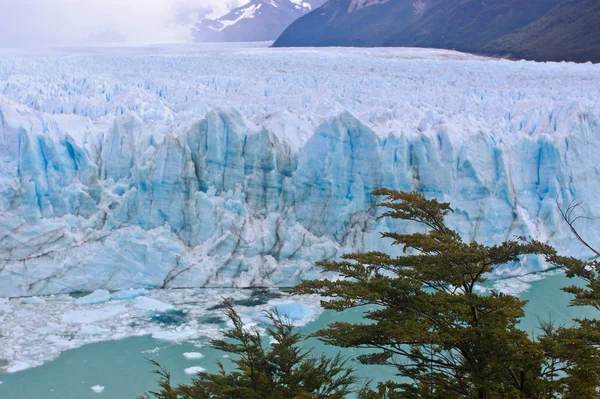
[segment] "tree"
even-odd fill
[[[575,319],[575,326],[554,328],[550,323],[542,323],[542,327],[545,333],[539,340],[548,356],[545,366],[553,370],[552,375],[551,386],[558,396],[548,397],[573,398],[600,398],[600,321],[593,319]],[[574,285],[562,288],[562,290],[573,295],[570,306],[590,306],[600,311],[600,264],[597,259],[586,261],[572,257],[566,257],[553,253],[545,258],[555,266],[564,270],[568,278],[580,278],[586,286]],[[583,208],[580,202],[572,201],[565,210],[557,201],[557,205],[560,212],[576,239],[596,257],[600,257],[600,252],[587,242],[580,234],[574,226],[578,219],[586,218],[577,212]]]
[[[547,259],[555,265],[564,270],[569,278],[579,277],[586,282],[586,288],[575,286],[565,287],[563,290],[573,295],[572,306],[591,306],[600,311],[600,262],[597,260],[585,261],[572,257],[566,257],[555,254]],[[563,218],[578,241],[598,258],[600,258],[600,251],[597,250],[582,237],[575,227],[575,223],[579,220],[586,217],[578,214],[577,210],[582,209],[581,203],[574,201],[570,203],[566,209],[562,208],[557,199],[557,206]]]
[[[352,387],[357,381],[352,369],[346,366],[346,361],[339,355],[332,358],[311,356],[307,350],[302,349],[299,345],[303,338],[300,334],[294,332],[290,321],[276,312],[266,313],[273,326],[267,330],[276,343],[266,349],[257,330],[244,330],[242,320],[229,303],[225,312],[235,327],[225,332],[225,340],[212,340],[212,347],[234,355],[235,371],[228,372],[222,363],[218,362],[220,372],[213,374],[204,372],[200,374],[188,385],[172,386],[170,373],[156,362],[150,361],[158,368],[155,372],[159,377],[160,391],[144,395],[141,399],[220,399],[342,399],[352,392]]]
[[[389,217],[417,223],[423,227],[423,232],[413,234],[385,233],[383,237],[404,248],[405,256],[395,257],[379,252],[344,255],[343,260],[319,263],[325,270],[339,274],[342,278],[335,281],[325,280],[305,281],[293,290],[299,294],[318,294],[331,298],[322,302],[324,308],[339,311],[357,307],[366,307],[364,323],[337,322],[315,334],[326,343],[339,346],[372,349],[373,353],[360,356],[359,361],[365,364],[394,366],[398,371],[399,382],[380,385],[378,392],[370,392],[368,397],[449,399],[468,398],[489,399],[574,397],[573,392],[585,392],[588,398],[598,387],[598,351],[590,344],[591,330],[556,328],[550,324],[545,325],[543,335],[535,341],[516,326],[524,314],[524,302],[515,297],[495,292],[481,294],[476,287],[484,281],[486,274],[525,255],[540,255],[558,261],[556,251],[548,245],[536,241],[520,238],[489,247],[476,242],[464,242],[460,235],[445,224],[445,218],[452,210],[449,204],[427,199],[417,192],[404,192],[382,189],[373,193],[387,198],[380,206],[386,209],[381,218]]]

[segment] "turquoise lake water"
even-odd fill
[[[152,369],[145,358],[152,358],[163,364],[173,375],[174,382],[189,382],[191,377],[185,374],[184,370],[189,367],[200,366],[210,371],[216,371],[215,361],[219,360],[227,362],[222,353],[203,347],[199,348],[191,343],[175,344],[146,337],[137,337],[88,345],[62,353],[57,359],[38,367],[11,374],[0,374],[0,399],[132,399],[155,387],[154,377],[151,373]],[[527,317],[520,323],[527,332],[535,332],[539,318],[551,319],[559,323],[566,323],[576,317],[600,317],[600,313],[590,308],[568,308],[569,295],[560,291],[560,287],[572,284],[564,275],[559,274],[528,283],[532,286],[519,297],[529,301],[526,307]],[[361,311],[352,311],[342,313],[324,312],[317,320],[301,329],[303,333],[308,334],[326,326],[330,322],[337,320],[358,321],[361,317]],[[386,380],[394,377],[394,369],[360,365],[353,362],[359,376],[376,380]],[[315,348],[314,352],[336,353],[338,348],[325,346],[313,339],[305,343],[308,348]],[[192,360],[182,356],[186,352],[201,352],[205,357]],[[343,352],[351,361],[359,352],[355,350],[347,350]],[[104,386],[104,392],[96,393],[90,388],[97,385]]]

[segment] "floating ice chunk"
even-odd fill
[[[92,386],[91,389],[93,391],[96,393],[101,393],[103,392],[105,388],[104,386],[96,385],[97,386]]]
[[[86,305],[99,304],[107,302],[111,299],[111,294],[106,290],[99,289],[88,295],[77,299],[73,302],[78,305]]]
[[[204,355],[198,352],[187,352],[182,355],[188,359],[201,359],[205,356]]]
[[[142,287],[142,289],[132,289],[124,290],[116,292],[111,295],[112,299],[117,300],[130,300],[145,295],[145,291]]]
[[[3,381],[0,381],[0,385],[3,384]]]
[[[81,328],[80,333],[84,335],[100,335],[108,333],[110,331],[107,329],[103,328],[93,325],[86,325]]]
[[[36,313],[31,312],[27,310],[18,310],[14,313],[16,317],[21,318],[26,318],[34,315]]]
[[[34,331],[41,334],[50,334],[58,330],[60,330],[61,326],[62,325],[55,323],[49,322],[45,324],[45,325],[35,329]]]
[[[195,375],[203,372],[206,370],[202,367],[198,366],[193,366],[195,367],[190,367],[185,369],[184,372],[189,375]]]
[[[46,303],[46,301],[42,298],[35,296],[31,297],[24,298],[21,300],[21,304],[40,305],[42,305]]]
[[[65,313],[60,317],[63,322],[78,324],[86,324],[93,323],[111,318],[128,312],[127,308],[123,306],[112,306],[104,308],[86,310],[70,311]]]
[[[195,337],[198,335],[195,331],[190,330],[176,331],[170,330],[172,331],[158,331],[151,336],[155,339],[173,342],[182,342]]]
[[[286,317],[293,321],[301,321],[314,318],[314,313],[312,309],[306,305],[298,303],[287,303],[285,304],[280,304],[273,307],[273,310],[278,312],[281,316]]]
[[[149,298],[144,296],[140,296],[135,298],[134,306],[137,308],[147,310],[165,311],[168,310],[173,309],[173,305],[165,303],[152,298]]]
[[[14,361],[5,371],[8,373],[14,373],[22,371],[30,368],[34,366],[24,361]]]
[[[536,281],[544,279],[546,276],[540,273],[541,274],[532,274],[501,280],[494,282],[494,290],[508,295],[519,296],[527,291],[533,286],[529,283]]]
[[[156,312],[151,318],[153,322],[164,325],[181,325],[186,323],[188,321],[186,312],[180,310],[170,309],[172,310],[162,311]]]

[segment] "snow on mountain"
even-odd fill
[[[348,12],[353,12],[361,9],[367,7],[371,6],[385,3],[390,0],[351,0],[350,4],[348,8]]]
[[[197,41],[266,41],[276,39],[286,27],[299,17],[311,11],[315,8],[323,4],[325,0],[251,0],[247,3],[234,9],[227,14],[215,20],[209,19],[204,19],[195,24],[192,30],[194,37]]]
[[[0,296],[21,296],[83,291],[162,287],[289,286],[303,278],[320,276],[313,263],[351,251],[391,249],[378,233],[402,226],[386,220],[376,222],[371,190],[382,186],[417,191],[452,203],[456,210],[449,223],[467,238],[490,242],[523,235],[550,241],[564,251],[585,256],[560,217],[555,203],[576,199],[592,207],[578,228],[590,242],[600,242],[595,203],[599,195],[597,149],[600,145],[600,68],[595,65],[517,63],[485,59],[449,51],[406,49],[276,49],[207,45],[197,46],[81,50],[35,56],[2,54],[0,67]],[[531,258],[506,269],[505,274],[521,274],[545,267]]]

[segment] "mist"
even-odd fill
[[[0,47],[23,47],[57,45],[74,45],[100,43],[154,44],[192,41],[190,28],[194,21],[205,16],[216,17],[224,14],[233,7],[241,4],[244,0],[0,0]]]

